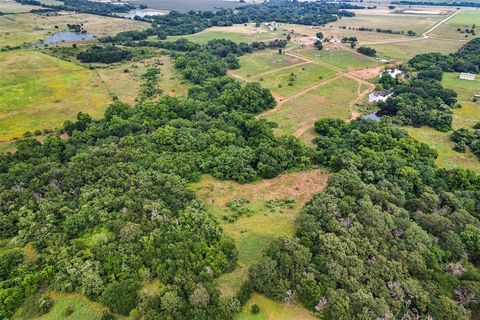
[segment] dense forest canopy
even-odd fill
[[[371,120],[358,120],[349,124],[339,120],[323,119],[314,124],[318,135],[316,161],[336,172],[330,179],[326,191],[317,195],[305,206],[297,223],[298,228],[295,239],[280,239],[271,245],[260,261],[249,270],[253,288],[278,300],[300,301],[312,311],[322,313],[326,319],[470,319],[471,310],[479,307],[476,298],[480,293],[480,271],[478,267],[480,242],[480,177],[472,172],[461,169],[446,170],[436,168],[433,163],[437,153],[427,146],[410,138],[406,132]]]

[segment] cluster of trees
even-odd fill
[[[480,38],[476,38],[471,40],[460,48],[456,53],[445,55],[438,53],[429,53],[417,55],[408,62],[411,66],[418,70],[422,70],[431,69],[433,66],[439,68],[446,72],[450,72],[454,71],[459,72],[465,72],[480,73]]]
[[[145,81],[142,85],[139,93],[136,99],[137,101],[141,102],[155,98],[162,94],[163,90],[159,87],[158,83],[162,75],[160,69],[155,67],[151,67],[142,75],[142,79]]]
[[[395,31],[391,29],[383,29],[379,28],[373,29],[375,28],[361,27],[356,28],[354,27],[348,27],[349,30],[354,30],[372,32],[374,31],[378,33],[396,34],[400,35],[401,34],[406,34],[410,36],[415,36],[416,34],[416,32],[409,30],[406,32],[402,30],[403,31]],[[339,28],[343,29],[347,29],[347,27],[345,26],[339,26]]]
[[[367,47],[364,46],[357,48],[357,52],[358,52],[365,55],[373,57],[376,56],[376,50],[370,47]]]
[[[81,112],[75,121],[66,121],[63,131],[70,137],[66,141],[53,134],[41,142],[31,139],[18,141],[16,153],[0,156],[0,307],[2,318],[9,318],[23,301],[41,288],[54,288],[60,291],[80,291],[92,300],[102,302],[115,312],[128,314],[133,307],[148,319],[232,319],[248,297],[248,290],[242,292],[238,298],[222,298],[212,281],[222,273],[233,270],[236,264],[236,250],[232,240],[224,233],[187,184],[208,173],[220,179],[232,179],[243,183],[262,178],[271,178],[285,171],[309,168],[312,164],[314,151],[292,137],[274,137],[271,124],[254,116],[276,104],[273,95],[257,83],[244,84],[230,78],[222,77],[214,69],[209,77],[189,90],[188,96],[179,98],[165,97],[155,101],[148,99],[132,107],[115,101],[107,110],[104,119],[97,121]],[[187,70],[198,61],[196,56],[205,55],[205,61],[219,56],[203,51],[189,57],[179,54],[176,62]],[[157,295],[142,296],[139,289],[155,277],[164,285]],[[38,259],[34,261],[25,259],[21,249],[28,243],[35,248]]]
[[[454,149],[455,151],[465,153],[468,147],[480,160],[480,123],[477,123],[473,128],[473,130],[470,130],[463,128],[453,131],[451,136],[451,140],[456,143]]]
[[[471,171],[460,169],[437,169],[434,164],[437,153],[424,144],[410,138],[406,132],[381,123],[363,119],[348,123],[341,120],[323,119],[315,123],[317,149],[316,162],[337,172],[330,176],[328,188],[308,202],[297,221],[296,238],[284,238],[274,241],[261,258],[249,271],[250,282],[254,289],[280,301],[300,302],[324,319],[470,319],[472,310],[478,310],[478,299],[480,292],[479,250],[480,246],[480,177]]]
[[[108,64],[117,62],[125,60],[130,60],[133,56],[131,52],[127,50],[111,45],[103,47],[95,45],[86,50],[81,52],[77,54],[76,58],[84,63],[103,63]]]
[[[387,74],[382,75],[380,82],[384,89],[394,89],[394,95],[385,101],[377,104],[380,109],[394,120],[398,124],[411,125],[417,127],[426,125],[441,131],[448,131],[452,129],[452,115],[451,108],[457,105],[457,95],[455,91],[443,87],[441,83],[442,73],[440,69],[434,69],[419,72],[416,77],[409,79],[395,79]]]

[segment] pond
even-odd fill
[[[87,33],[64,32],[58,32],[47,38],[42,41],[43,44],[47,45],[60,43],[65,42],[73,42],[95,38],[95,35]]]
[[[132,10],[125,15],[124,17],[128,18],[129,19],[134,19],[135,15],[136,16],[143,18],[147,16],[159,16],[168,14],[168,11],[148,10],[149,9],[145,10]]]
[[[377,115],[377,113],[368,113],[370,114],[366,114],[361,117],[364,119],[368,119],[376,121],[380,121],[381,120],[380,116]]]

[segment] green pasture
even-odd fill
[[[340,48],[338,49],[322,50],[310,49],[299,52],[300,54],[312,59],[332,65],[343,70],[349,71],[359,69],[363,69],[380,65],[381,63],[376,60],[372,58],[367,57],[363,55],[357,54],[349,50]]]
[[[469,33],[462,33],[457,31],[458,27],[463,31],[466,29],[471,29],[472,25],[477,25],[477,37],[480,32],[480,26],[478,26],[480,21],[480,10],[466,10],[460,12],[433,31],[431,35],[441,37],[454,39],[461,40],[469,40],[475,37],[475,36]]]
[[[94,72],[74,64],[57,59],[35,51],[12,51],[0,53],[0,112],[0,141],[5,141],[16,137],[20,137],[27,131],[53,129],[62,125],[65,120],[75,118],[78,112],[86,112],[95,117],[102,116],[111,99],[104,86]]]
[[[23,5],[19,3],[13,1],[0,0],[0,12],[2,13],[6,13],[10,14],[30,12],[32,10],[42,8],[38,6],[27,5]]]
[[[250,43],[254,41],[265,41],[277,39],[285,37],[278,32],[268,32],[268,31],[251,34],[247,33],[236,32],[218,31],[211,31],[207,29],[207,30],[195,34],[183,36],[171,36],[167,37],[167,41],[174,41],[181,38],[185,38],[193,42],[200,44],[205,44],[210,41],[216,39],[223,39],[230,40],[237,43],[245,42],[246,43]]]
[[[241,68],[238,70],[234,72],[244,77],[254,77],[264,73],[271,72],[278,69],[283,68],[299,63],[303,62],[302,60],[285,54],[279,54],[278,50],[265,50],[263,51],[259,51],[252,54],[245,55],[240,57],[240,62]]]
[[[254,80],[260,81],[261,85],[270,89],[273,93],[283,97],[287,97],[303,90],[315,84],[331,77],[335,76],[336,72],[332,68],[312,63],[302,65],[282,70],[259,77]],[[295,79],[292,81],[289,79]]]

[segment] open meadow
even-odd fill
[[[171,36],[167,37],[167,41],[174,41],[180,38],[185,38],[193,42],[200,44],[204,44],[211,40],[218,39],[225,39],[233,41],[237,43],[243,42],[248,43],[255,41],[268,41],[282,38],[282,39],[286,37],[287,32],[281,30],[271,31],[264,26],[256,27],[252,23],[245,25],[241,24],[225,27],[212,27],[198,33],[190,35],[178,36]]]
[[[326,66],[319,65],[314,63],[305,64],[296,66],[253,78],[257,81],[260,81],[261,85],[271,90],[273,93],[282,97],[287,97],[306,89],[321,81],[335,76],[336,71]]]
[[[265,119],[275,122],[279,125],[274,131],[277,135],[297,134],[297,136],[301,136],[309,129],[313,128],[313,123],[320,118],[331,117],[347,120],[351,118],[351,112],[349,108],[349,104],[358,97],[359,86],[359,82],[343,76],[332,80],[328,80],[302,95],[289,100],[283,103],[278,111],[266,115]]]
[[[87,112],[94,117],[100,117],[111,100],[109,94],[96,74],[92,71],[71,63],[60,60],[35,51],[12,51],[0,53],[0,112],[0,142],[16,137],[20,137],[27,131],[51,129],[61,126],[65,119],[74,119],[79,111]]]
[[[270,49],[256,52],[252,54],[244,55],[240,57],[240,62],[241,68],[235,71],[235,73],[243,77],[247,77],[248,78],[252,77],[254,78],[262,74],[274,72],[276,70],[286,68],[299,63],[306,62],[300,59],[289,55],[283,54],[279,54],[277,50]]]
[[[6,15],[0,15],[0,49],[7,46],[13,47],[31,44],[37,44],[42,40],[55,33],[64,31],[68,31],[67,24],[82,24],[85,31],[98,37],[102,37],[115,34],[124,31],[148,28],[148,24],[138,21],[85,14],[78,14],[56,15],[51,16],[27,13],[26,14]]]
[[[200,182],[193,184],[192,187],[213,212],[225,231],[234,239],[239,255],[238,267],[232,272],[222,275],[217,282],[222,293],[226,295],[234,295],[238,290],[242,282],[247,280],[248,268],[260,258],[263,251],[273,239],[283,236],[294,236],[294,222],[304,204],[310,199],[313,193],[321,192],[326,185],[328,177],[322,170],[316,169],[310,171],[285,174],[275,178],[263,180],[248,184],[241,184],[229,181],[220,181],[208,176],[202,178]],[[233,201],[240,203],[246,201],[242,207],[244,212],[235,220],[229,221],[232,216],[239,215],[228,205]]]
[[[462,167],[480,171],[480,162],[476,156],[472,154],[468,149],[466,153],[459,153],[453,150],[455,143],[450,140],[451,132],[443,133],[428,127],[416,128],[407,127],[407,129],[412,136],[418,140],[428,144],[433,148],[437,150],[439,154],[437,161],[437,166],[449,168],[461,166]],[[477,123],[480,122],[480,102],[473,102],[471,99],[474,93],[480,90],[480,80],[470,81],[458,79],[458,73],[445,73],[442,82],[445,87],[455,90],[458,94],[458,100],[462,107],[457,109],[453,109],[453,129],[465,128],[470,129]]]
[[[238,315],[237,320],[293,320],[291,319],[300,320],[313,320],[317,319],[309,311],[302,307],[297,305],[291,306],[287,306],[286,304],[280,303],[260,294],[254,293],[251,299],[247,302],[239,316]],[[251,309],[254,304],[258,305],[261,311],[257,314],[252,314]]]
[[[27,5],[23,5],[12,0],[0,0],[0,13],[6,14],[30,12],[32,10],[37,9],[41,9],[41,7],[39,6]]]
[[[340,45],[330,46],[325,50],[320,51],[313,48],[305,50],[299,51],[297,53],[308,58],[321,63],[325,63],[346,71],[369,68],[381,65],[381,63],[373,58],[362,55],[351,50],[346,49]]]
[[[480,21],[480,9],[472,10],[463,10],[459,12],[453,17],[440,26],[431,33],[432,36],[435,36],[445,38],[461,40],[465,40],[467,41],[475,37],[475,36],[470,33],[463,32],[467,29],[471,30],[473,25],[479,25]],[[460,32],[456,29],[461,29],[461,32]],[[480,33],[480,28],[477,33]]]

